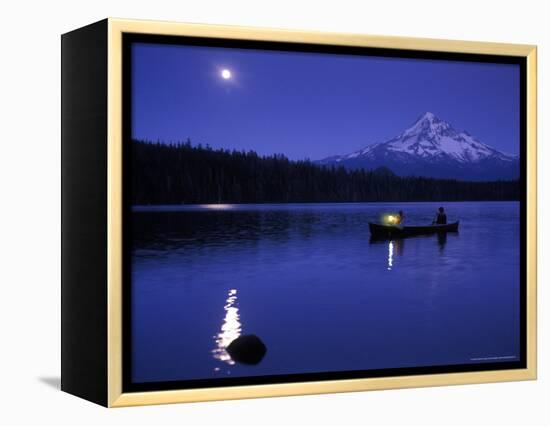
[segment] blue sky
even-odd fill
[[[208,144],[215,148],[254,150],[261,154],[282,153],[292,159],[320,159],[331,155],[348,153],[374,143],[385,141],[401,133],[426,111],[430,111],[460,130],[465,130],[484,143],[510,154],[519,153],[519,65],[354,56],[344,55],[150,44],[135,43],[132,47],[132,137],[138,139],[169,141],[184,141],[189,137],[194,144]],[[220,76],[223,69],[231,70],[231,78],[226,80]]]

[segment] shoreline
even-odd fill
[[[362,205],[398,205],[431,204],[442,205],[472,203],[520,203],[520,200],[498,200],[500,201],[490,200],[486,201],[482,200],[468,200],[464,201],[391,201],[383,202],[379,201],[367,202],[314,202],[292,203],[213,203],[191,204],[161,204],[139,205],[131,205],[131,212],[139,212],[167,210],[175,211],[184,210],[237,210],[240,208],[270,206],[278,207],[293,206],[299,206],[310,207],[326,205],[337,206],[353,205],[357,206]]]

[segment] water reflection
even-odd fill
[[[239,311],[237,304],[237,289],[230,289],[224,306],[225,316],[219,333],[214,336],[216,347],[212,351],[213,356],[214,358],[230,365],[236,364],[228,353],[226,349],[229,344],[240,336],[242,332]],[[216,367],[216,371],[220,370]]]
[[[403,253],[404,244],[404,240],[402,239],[399,239],[395,240],[390,240],[388,244],[388,264],[387,269],[391,271],[393,267],[395,262],[395,255],[401,256]]]
[[[199,205],[199,207],[204,209],[211,210],[229,210],[234,209],[234,205],[232,204],[201,204],[203,205]]]
[[[438,233],[437,236],[437,240],[439,248],[440,254],[442,254],[444,250],[445,246],[447,242],[447,233],[443,232],[444,233]]]

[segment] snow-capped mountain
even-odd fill
[[[448,123],[440,119],[430,112],[426,112],[413,125],[398,136],[385,142],[373,144],[349,154],[329,157],[317,162],[326,165],[342,165],[349,169],[375,169],[379,167],[387,167],[399,176],[421,176],[467,180],[482,180],[515,179],[519,178],[519,157],[503,153],[479,141],[465,131],[457,131]]]

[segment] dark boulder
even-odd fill
[[[265,355],[267,348],[260,338],[255,335],[251,334],[249,335],[243,335],[234,340],[227,346],[226,350],[233,360],[240,363],[254,365],[259,363]]]

